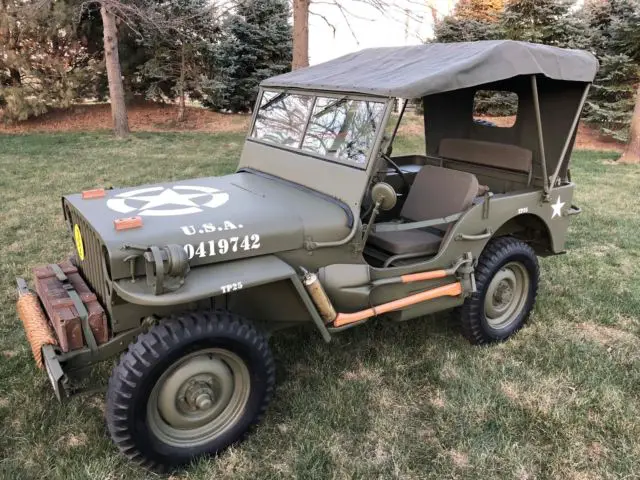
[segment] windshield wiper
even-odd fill
[[[266,110],[281,99],[288,93],[286,92],[281,92],[278,94],[262,106],[261,105],[260,110]]]
[[[331,103],[324,108],[319,112],[313,115],[314,118],[316,118],[323,115],[327,112],[336,107],[341,105],[347,101],[348,97],[345,96]]]

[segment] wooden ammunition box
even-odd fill
[[[73,301],[61,280],[57,278],[56,274],[51,266],[47,265],[33,269],[36,290],[57,337],[61,350],[65,352],[82,348],[87,344],[84,338],[82,327],[82,321]],[[96,296],[82,278],[77,268],[68,262],[58,264],[73,288],[78,294],[88,313],[88,322],[97,344],[102,344],[108,340],[108,324],[106,315]]]

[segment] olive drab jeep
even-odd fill
[[[274,363],[267,339],[273,331],[307,323],[327,342],[344,330],[384,318],[398,322],[457,307],[463,335],[474,345],[504,340],[522,327],[533,307],[538,287],[538,256],[563,253],[570,217],[581,212],[573,203],[574,184],[569,176],[569,163],[580,114],[599,64],[590,53],[512,41],[480,42],[369,49],[263,81],[236,173],[113,190],[90,184],[84,192],[63,197],[61,204],[75,250],[72,259],[34,269],[33,291],[19,278],[18,311],[38,365],[45,369],[59,400],[81,391],[82,377],[97,363],[120,356],[108,382],[107,429],[122,452],[137,463],[160,470],[187,463],[196,456],[217,453],[243,437],[263,417],[275,386]],[[473,100],[477,90],[507,91],[517,96],[517,112],[511,128],[473,121]],[[420,98],[424,113],[424,152],[413,155],[393,155],[393,146],[407,103]]]

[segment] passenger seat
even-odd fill
[[[417,175],[400,213],[401,219],[408,222],[415,222],[441,218],[464,211],[471,206],[478,192],[478,182],[474,174],[435,166],[425,165]],[[436,253],[449,225],[445,224],[433,227],[400,231],[382,232],[372,232],[369,237],[368,243],[395,255],[424,252],[425,255]]]

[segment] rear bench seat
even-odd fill
[[[484,168],[476,174],[480,174],[491,169],[496,169],[516,173],[523,176],[522,181],[529,187],[532,177],[533,156],[530,150],[514,145],[467,139],[446,138],[441,140],[438,151],[439,156],[443,159],[441,166],[452,168],[445,160],[452,160]],[[509,190],[508,186],[504,186],[504,191]],[[491,177],[490,172],[487,172],[487,176]]]

